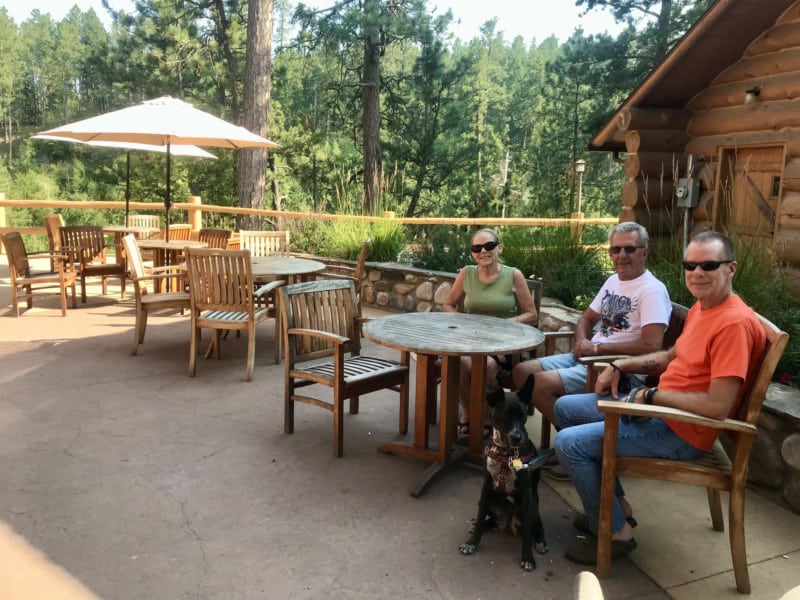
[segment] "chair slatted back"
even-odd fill
[[[288,230],[284,231],[255,231],[239,230],[240,248],[250,250],[252,256],[289,255],[290,235]]]
[[[766,347],[757,372],[745,397],[737,412],[736,419],[756,425],[764,402],[769,385],[790,337],[787,333],[780,330],[777,326],[761,315],[757,314],[766,334]]]
[[[30,266],[24,241],[19,232],[11,231],[3,235],[3,243],[6,249],[12,286],[13,287],[15,280],[27,278],[31,276]]]
[[[199,231],[198,236],[198,240],[206,243],[208,248],[228,249],[228,243],[232,233],[230,230],[222,229],[218,229],[204,228]]]
[[[186,248],[186,259],[192,309],[200,312],[207,311],[247,312],[252,320],[254,316],[253,282],[250,254],[247,250],[227,250],[203,248]]]
[[[360,351],[360,329],[358,325],[359,314],[354,282],[350,280],[321,280],[290,285],[280,288],[281,298],[284,307],[283,314],[284,338],[287,350],[287,360],[290,364],[331,355],[333,351],[333,343],[305,337],[299,339],[287,337],[286,332],[290,329],[311,329],[324,331],[351,339],[345,351],[357,356]]]
[[[135,227],[160,229],[160,217],[155,215],[148,215],[128,214],[128,227]]]
[[[145,277],[145,270],[142,256],[134,235],[128,234],[123,237],[123,244],[126,254],[128,267],[137,282],[136,284],[141,294],[145,295],[148,291],[144,280],[141,279]]]
[[[45,226],[47,234],[50,252],[53,253],[59,251],[61,242],[59,229],[65,225],[62,215],[57,213],[52,213],[45,216]]]
[[[64,226],[59,229],[62,247],[73,257],[73,261],[81,264],[94,263],[106,264],[106,242],[102,227],[98,226]]]
[[[171,241],[178,240],[189,240],[191,235],[191,225],[187,224],[171,224],[169,227],[169,238]]]

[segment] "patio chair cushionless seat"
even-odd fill
[[[282,314],[285,355],[285,389],[284,430],[288,435],[294,432],[294,408],[297,401],[333,412],[333,441],[334,455],[340,457],[343,453],[343,432],[344,400],[349,399],[350,414],[358,414],[360,395],[383,389],[392,389],[400,394],[399,432],[404,435],[407,429],[409,380],[408,353],[402,353],[400,362],[360,355],[360,319],[354,281],[348,280],[325,280],[288,285],[280,289],[280,306]],[[332,388],[333,400],[319,399],[297,393],[298,388],[318,384]],[[327,357],[334,359],[321,363],[317,361]]]
[[[39,254],[28,254],[25,248],[23,240],[19,232],[12,231],[2,235],[3,243],[7,252],[11,284],[11,292],[12,304],[18,318],[20,314],[19,301],[25,300],[28,308],[32,308],[33,295],[44,295],[42,291],[48,293],[57,288],[60,294],[60,304],[62,316],[66,316],[67,307],[66,290],[69,285],[72,292],[72,308],[76,308],[76,275],[67,259],[66,255],[45,253]],[[48,258],[54,263],[55,271],[41,272],[35,273],[30,270],[29,257],[39,257]]]

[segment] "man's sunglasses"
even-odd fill
[[[726,260],[722,261],[704,261],[700,262],[686,261],[682,261],[683,268],[688,271],[694,271],[699,266],[704,271],[708,272],[717,270],[722,264],[726,264],[734,262],[733,260]]]
[[[494,250],[500,243],[496,241],[490,241],[483,244],[474,244],[470,246],[471,252],[474,253],[479,253],[483,250],[490,251]]]
[[[631,245],[627,246],[609,246],[610,253],[615,255],[620,253],[623,249],[628,255],[635,253],[639,248],[643,248],[643,246],[634,246]]]

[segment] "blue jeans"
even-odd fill
[[[569,474],[581,499],[592,530],[597,531],[601,483],[604,415],[596,409],[597,395],[592,393],[561,396],[556,402],[554,409],[557,425],[561,428],[554,439],[554,447],[560,463]],[[623,456],[659,457],[677,460],[691,460],[704,453],[676,435],[662,419],[653,418],[645,422],[620,423],[617,455]],[[617,479],[613,515],[613,533],[618,532],[626,522],[619,500],[624,494],[621,484]]]

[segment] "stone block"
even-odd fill
[[[396,283],[393,287],[394,293],[401,296],[408,296],[412,291],[416,289],[416,285],[411,283]]]
[[[751,454],[748,479],[751,483],[773,489],[781,489],[784,480],[783,467],[783,461],[781,460],[780,441],[774,439],[764,431],[759,431],[756,436]]]
[[[800,472],[792,471],[788,475],[785,481],[782,493],[783,498],[795,512],[800,513]]]
[[[416,296],[419,301],[426,301],[428,302],[434,300],[434,289],[432,281],[425,281],[417,287]]]
[[[434,302],[438,305],[442,305],[450,292],[452,288],[452,282],[443,282],[436,290],[434,294]]]
[[[422,301],[417,303],[416,312],[429,312],[433,311],[434,307],[432,303],[426,301]]]
[[[390,294],[384,291],[379,291],[376,295],[376,301],[377,305],[381,307],[385,307],[389,306]]]
[[[780,454],[781,456],[788,466],[796,471],[800,472],[800,433],[795,432],[787,436],[783,441],[781,445]]]

